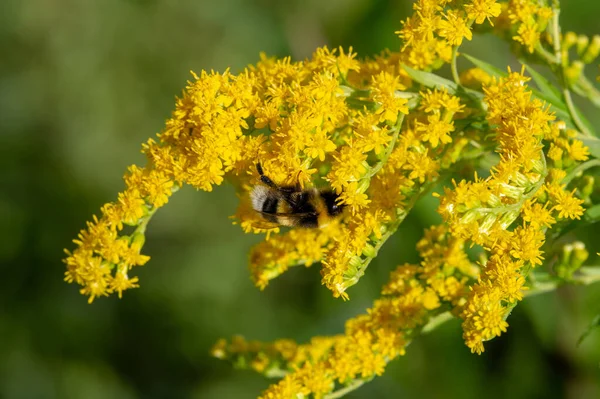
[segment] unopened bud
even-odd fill
[[[349,267],[346,273],[347,275],[348,273],[349,277],[354,277],[358,271],[362,268],[363,264],[361,257],[357,256],[352,256],[349,261],[348,266],[349,264]]]
[[[581,196],[584,200],[589,198],[593,191],[594,191],[595,181],[594,177],[589,175],[584,175],[581,179],[579,184],[579,188],[581,195]]]
[[[502,205],[502,203],[500,199],[497,195],[493,194],[490,194],[490,195],[487,202],[488,206],[494,208]]]
[[[362,252],[362,253],[364,256],[372,258],[376,257],[377,253],[376,249],[370,244],[368,242],[363,249]]]
[[[519,172],[517,172],[514,174],[515,178],[514,179],[516,184],[520,187],[526,187],[530,185],[531,183],[527,176]]]
[[[567,244],[563,246],[562,251],[560,255],[560,263],[566,265],[570,263],[571,253],[572,255],[573,249],[573,245],[571,244]]]
[[[584,242],[577,242],[573,243],[573,253],[571,261],[571,266],[572,272],[576,270],[589,258],[589,253],[585,247]]]
[[[562,46],[564,50],[568,50],[571,47],[576,44],[578,39],[576,34],[573,32],[567,32],[564,36]]]
[[[481,218],[482,214],[478,211],[473,209],[474,210],[470,210],[463,215],[460,220],[460,222],[464,224],[468,224]]]
[[[514,210],[516,211],[511,211],[506,213],[500,218],[499,223],[501,228],[503,229],[507,229],[517,218],[520,214],[520,210]]]
[[[565,68],[565,76],[569,85],[573,85],[576,81],[577,82],[581,75],[583,71],[584,67],[584,63],[580,61],[574,61],[569,67]]]
[[[516,187],[508,184],[501,184],[501,188],[502,194],[503,194],[507,197],[515,199],[519,199],[522,195],[524,190],[520,187]]]
[[[593,63],[600,53],[600,35],[594,35],[591,42],[587,48],[581,59],[585,64]]]
[[[539,159],[535,160],[532,160],[532,171],[538,174],[543,174],[545,171],[544,163],[540,160]]]
[[[589,43],[589,39],[588,37],[584,35],[580,35],[577,39],[576,48],[577,54],[581,56],[581,55],[585,50],[587,47]]]
[[[480,224],[479,231],[482,234],[487,234],[490,230],[493,225],[496,221],[497,218],[495,214],[491,213],[491,214],[486,215],[482,223]]]

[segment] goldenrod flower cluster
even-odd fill
[[[396,32],[403,41],[403,46],[401,54],[401,61],[405,64],[420,70],[437,69],[444,63],[451,63],[453,47],[461,45],[464,39],[471,40],[472,34],[471,25],[476,24],[483,24],[486,20],[490,21],[501,13],[501,4],[494,0],[475,0],[464,2],[454,2],[446,0],[418,0],[413,4],[414,14],[404,21],[402,29]]]
[[[503,4],[503,11],[499,18],[498,28],[506,30],[510,38],[524,47],[528,53],[533,53],[536,47],[539,46],[542,35],[545,31],[553,15],[553,9],[542,2],[535,0],[511,0]]]
[[[461,318],[465,343],[476,354],[484,351],[484,343],[506,331],[511,310],[537,284],[531,271],[545,263],[547,231],[583,217],[585,205],[593,204],[594,178],[580,174],[599,163],[581,139],[591,140],[590,132],[570,98],[571,85],[594,98],[594,92],[581,77],[569,79],[568,53],[574,37],[561,38],[556,28],[557,10],[537,0],[475,0],[456,2],[445,0],[417,0],[413,12],[397,33],[404,40],[398,52],[387,51],[373,58],[360,59],[350,50],[321,48],[303,62],[265,57],[239,74],[207,72],[193,75],[164,130],[142,147],[148,161],[146,167],[131,166],[125,176],[126,189],[81,231],[74,251],[68,252],[66,281],[79,283],[89,300],[138,286],[137,277],[130,277],[132,267],[145,264],[149,258],[141,254],[146,226],[156,210],[166,204],[171,194],[185,183],[205,192],[227,181],[235,186],[241,202],[233,220],[246,233],[265,234],[265,240],[250,250],[250,272],[255,285],[261,289],[292,266],[321,264],[322,283],[338,298],[349,299],[348,289],[360,280],[384,243],[392,236],[419,198],[437,189],[442,224],[428,228],[417,246],[422,262],[398,266],[367,313],[347,321],[344,334],[314,338],[304,346],[287,339],[266,344],[237,337],[230,342],[221,339],[212,350],[214,355],[269,376],[283,378],[264,392],[262,398],[324,397],[357,387],[383,372],[388,362],[405,353],[405,346],[444,317]],[[257,162],[276,185],[310,188],[330,187],[346,210],[343,215],[320,229],[278,228],[253,209],[248,193],[260,182]],[[562,99],[535,70],[528,69],[543,93],[532,90],[524,70],[502,74],[485,63],[468,57],[477,67],[458,73],[456,62],[460,43],[473,37],[472,27],[487,22],[553,66],[563,85]],[[574,280],[589,254],[579,243],[564,247],[560,264],[548,276],[558,284]],[[575,40],[586,60],[600,51],[600,44]],[[451,63],[453,82],[430,73],[446,62]],[[480,254],[478,261],[468,256],[464,246],[475,246]],[[469,180],[455,178],[459,170],[473,177]],[[552,43],[554,55],[545,48]],[[495,165],[484,169],[484,161]]]
[[[253,369],[268,376],[286,375],[281,381],[264,392],[261,398],[289,398],[296,394],[309,395],[320,398],[340,387],[367,380],[383,373],[388,362],[405,353],[405,348],[416,334],[435,316],[446,310],[461,304],[467,290],[466,282],[478,271],[468,259],[463,247],[464,241],[450,237],[444,226],[437,226],[427,231],[424,238],[417,245],[423,260],[421,264],[407,264],[400,266],[391,273],[389,282],[382,289],[382,295],[366,313],[347,321],[344,334],[334,336],[313,338],[309,344],[299,345],[290,340],[280,340],[270,343],[247,341],[241,337],[235,337],[229,342],[221,339],[212,349],[212,355]]]
[[[477,282],[473,285],[461,314],[465,341],[472,351],[479,353],[483,352],[483,342],[501,334],[508,325],[505,320],[517,301],[522,300],[527,275],[531,268],[542,264],[543,257],[541,248],[545,240],[545,231],[561,219],[579,219],[583,213],[582,201],[574,196],[574,192],[566,191],[562,181],[566,174],[562,168],[588,159],[588,151],[581,141],[574,139],[563,123],[552,123],[554,117],[540,100],[533,98],[526,85],[527,80],[522,73],[511,72],[506,78],[502,78],[484,87],[488,108],[486,117],[494,132],[501,161],[494,166],[489,177],[468,182],[462,181],[452,189],[446,188],[439,209],[453,235],[480,245],[489,253]],[[543,149],[544,141],[550,145],[546,156],[552,160],[553,168],[548,167]],[[511,228],[517,222],[517,228]]]

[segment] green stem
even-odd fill
[[[400,113],[398,115],[396,124],[393,129],[393,134],[392,139],[383,157],[362,179],[369,179],[373,177],[377,173],[378,173],[387,162],[397,142],[401,128],[404,118],[404,114]]]
[[[556,63],[557,61],[558,70],[557,75],[563,87],[562,93],[571,118],[578,130],[587,136],[594,136],[592,134],[579,117],[572,99],[569,88],[569,84],[566,78],[564,70],[566,69],[565,60],[561,53],[561,36],[559,21],[560,8],[559,7],[559,2],[555,0],[552,7],[553,12],[552,23],[552,34]]]
[[[573,103],[571,95],[569,89],[565,87],[562,93],[570,115],[575,125],[579,130],[582,133],[587,136],[594,136],[591,132],[585,125],[579,117],[578,113],[576,112],[574,103]]]
[[[414,206],[418,199],[420,199],[424,194],[430,190],[437,181],[437,179],[435,179],[425,186],[421,187],[420,191],[413,196],[410,202],[401,212],[397,217],[395,221],[390,224],[387,231],[378,241],[374,248],[373,254],[362,261],[360,268],[355,275],[343,281],[344,292],[348,288],[356,284],[365,273],[366,270],[373,259],[377,256],[379,251],[388,239],[393,235],[404,220],[408,216],[409,212]]]
[[[353,391],[357,389],[361,386],[367,381],[363,380],[358,379],[360,380],[355,380],[353,381],[344,388],[341,389],[324,396],[324,399],[337,399],[342,397],[348,393]]]
[[[568,184],[580,173],[588,169],[596,166],[600,166],[600,159],[593,159],[591,160],[590,160],[580,164],[576,167],[563,179],[562,183],[567,184]]]
[[[549,292],[554,290],[563,285],[588,285],[600,282],[600,266],[587,266],[585,267],[581,267],[571,280],[567,281],[557,279],[552,281],[540,283],[536,283],[536,285],[529,290],[525,292],[525,296],[529,297]]]
[[[136,234],[145,234],[146,229],[149,222],[159,208],[151,208],[148,212],[148,214],[142,218],[141,219],[132,235],[133,236]],[[177,192],[180,188],[181,187],[176,184],[171,188],[171,192],[173,193]]]
[[[489,213],[493,214],[497,214],[506,213],[515,210],[520,209],[526,201],[534,197],[545,182],[546,177],[548,173],[545,156],[542,151],[541,155],[541,159],[543,162],[543,170],[539,179],[526,195],[522,196],[519,201],[513,204],[498,207],[488,208],[486,207],[472,208],[477,212],[488,214]]]
[[[457,67],[457,59],[458,47],[460,46],[454,46],[452,50],[451,71],[453,79],[456,84],[460,86],[461,85]]]
[[[152,208],[145,217],[143,217],[137,226],[133,234],[131,235],[140,234],[145,234],[146,229],[149,222],[153,216],[156,212],[158,208]]]
[[[441,325],[455,318],[455,317],[451,312],[447,311],[439,314],[431,318],[427,324],[422,328],[421,333],[426,334],[431,332]]]
[[[582,73],[573,88],[576,93],[588,99],[596,107],[600,108],[600,92],[587,78],[582,71]]]

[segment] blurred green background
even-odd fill
[[[139,145],[161,129],[192,70],[232,68],[234,72],[257,60],[259,52],[302,59],[320,45],[354,47],[362,57],[400,45],[393,32],[410,11],[410,1],[329,0],[325,1],[222,0],[218,1],[114,0],[3,0],[0,4],[0,252],[0,398],[255,398],[271,381],[249,371],[232,370],[229,364],[209,357],[209,348],[218,338],[240,333],[251,339],[272,340],[283,336],[305,342],[311,336],[342,332],[344,320],[368,308],[395,265],[418,260],[413,248],[424,228],[436,221],[433,198],[420,205],[373,263],[361,283],[350,290],[351,302],[336,301],[320,283],[319,267],[293,269],[260,292],[251,283],[247,269],[247,252],[259,238],[245,235],[227,219],[235,211],[236,198],[230,187],[219,187],[211,194],[183,188],[151,221],[145,250],[153,259],[137,272],[142,288],[126,292],[123,299],[102,297],[89,306],[76,286],[63,283],[63,247],[73,248],[71,240],[103,203],[114,199],[123,186],[121,176],[129,164],[144,162]],[[555,398],[600,398],[600,332],[595,332],[577,349],[576,339],[600,308],[600,286],[563,289],[527,300],[511,314],[509,332],[489,343],[483,356],[471,355],[462,342],[459,322],[451,322],[411,345],[406,356],[391,364],[384,375],[347,397],[352,398]],[[599,33],[600,1],[564,1],[563,27],[583,33]],[[485,35],[463,49],[501,67],[513,62],[505,44]],[[578,231],[579,238],[591,243],[597,230]],[[596,126],[600,126],[598,113],[587,113]]]

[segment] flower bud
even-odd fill
[[[502,205],[502,203],[499,197],[494,194],[490,194],[489,198],[487,202],[488,206],[494,208]]]
[[[587,48],[581,59],[585,64],[591,63],[597,58],[600,53],[600,35],[594,35],[590,44]]]
[[[377,253],[376,249],[370,244],[368,242],[363,249],[362,252],[362,253],[364,256],[372,258],[376,257]]]
[[[531,183],[527,176],[519,172],[517,172],[514,174],[515,178],[514,179],[516,184],[520,187],[526,187],[530,185]]]
[[[565,68],[564,73],[565,71],[565,76],[569,85],[571,85],[575,84],[580,77],[583,71],[584,67],[584,63],[580,61],[574,61],[569,67]]]
[[[352,256],[349,261],[348,264],[348,269],[345,274],[348,278],[354,277],[363,266],[363,262],[361,257],[357,256]]]
[[[585,247],[585,243],[578,241],[573,244],[573,254],[571,260],[571,268],[573,272],[582,266],[581,265],[589,258],[589,253]]]
[[[460,222],[464,224],[468,224],[481,218],[482,214],[477,210],[473,209],[468,211],[460,218]]]
[[[491,213],[487,215],[486,215],[479,228],[479,233],[484,234],[488,233],[493,225],[496,221],[497,220],[497,216],[495,214]]]
[[[587,47],[589,43],[589,39],[588,37],[584,35],[580,35],[577,39],[576,48],[577,54],[581,56]]]
[[[571,280],[574,272],[579,269],[584,262],[588,259],[589,253],[582,242],[577,241],[569,244],[564,245],[560,258],[559,264],[554,268],[557,276],[562,279],[567,280]]]
[[[538,174],[543,174],[545,171],[544,163],[541,160],[537,159],[536,160],[532,160],[532,171]]]
[[[578,40],[577,36],[574,32],[568,31],[564,36],[562,45],[563,49],[568,51],[569,48],[576,44]]]
[[[499,223],[501,228],[503,229],[507,229],[517,218],[520,214],[520,210],[515,210],[506,213],[500,218]]]
[[[503,194],[507,197],[515,199],[519,199],[522,195],[524,190],[520,187],[517,187],[507,184],[502,183],[501,186],[502,194]]]
[[[560,255],[560,264],[567,265],[570,263],[571,253],[572,255],[573,249],[573,245],[571,244],[565,244],[562,249],[562,251]]]
[[[581,194],[581,198],[585,200],[589,198],[593,191],[594,191],[595,181],[594,177],[589,175],[584,175],[583,177],[582,175],[579,185],[579,189]]]

